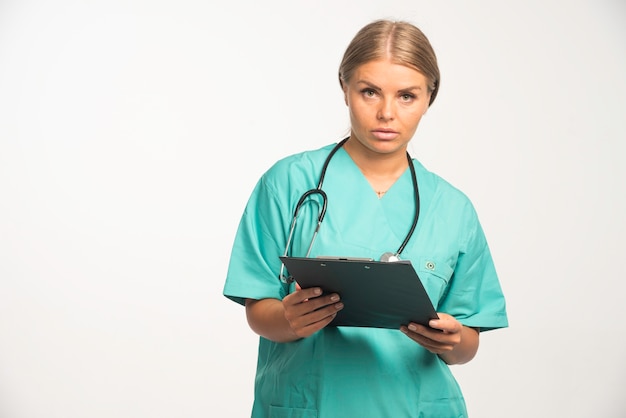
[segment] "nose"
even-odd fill
[[[389,121],[394,119],[395,115],[395,105],[394,101],[386,98],[380,101],[380,106],[377,113],[377,118],[382,121]]]

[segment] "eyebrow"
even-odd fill
[[[355,83],[360,84],[365,84],[371,88],[375,89],[376,90],[382,90],[382,89],[373,83],[370,82],[366,80],[359,80]],[[421,91],[423,87],[419,86],[411,86],[397,90],[400,92],[408,91],[417,90]]]

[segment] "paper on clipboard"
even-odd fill
[[[339,293],[344,306],[329,326],[344,326],[398,329],[403,325],[414,322],[428,326],[429,320],[439,318],[417,274],[410,261],[392,262],[365,261],[346,258],[305,258],[280,256],[289,273],[302,288],[320,286],[325,293]]]

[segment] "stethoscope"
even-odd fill
[[[297,203],[295,208],[285,249],[283,256],[286,257],[290,248],[297,220],[297,216],[300,209],[308,198],[314,195],[320,195],[322,202],[319,212],[317,224],[315,229],[305,257],[309,257],[314,243],[325,215],[328,201],[327,196],[322,187],[328,166],[333,156],[345,143],[350,138],[348,137],[339,142],[331,151],[324,162],[317,187],[304,192]],[[400,260],[400,255],[412,236],[416,227],[418,221],[420,209],[420,200],[417,179],[412,160],[408,152],[406,154],[411,174],[415,203],[415,210],[412,224],[407,235],[396,252],[386,252],[381,255],[380,262],[394,262]],[[280,280],[285,283],[291,283],[293,278],[284,276],[285,265],[282,262],[279,277]]]

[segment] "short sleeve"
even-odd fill
[[[460,251],[454,271],[448,287],[438,309],[453,316],[465,326],[476,327],[483,331],[507,327],[508,323],[505,300],[490,251],[484,233],[474,209],[471,208],[467,224],[467,238]]]
[[[223,293],[227,297],[234,301],[243,305],[246,298],[255,299],[273,298],[281,299],[286,295],[289,289],[279,278],[280,267],[281,263],[279,257],[283,253],[286,240],[285,219],[290,219],[286,209],[281,206],[275,192],[264,175],[259,181],[255,187],[246,206],[238,227],[233,246]]]

